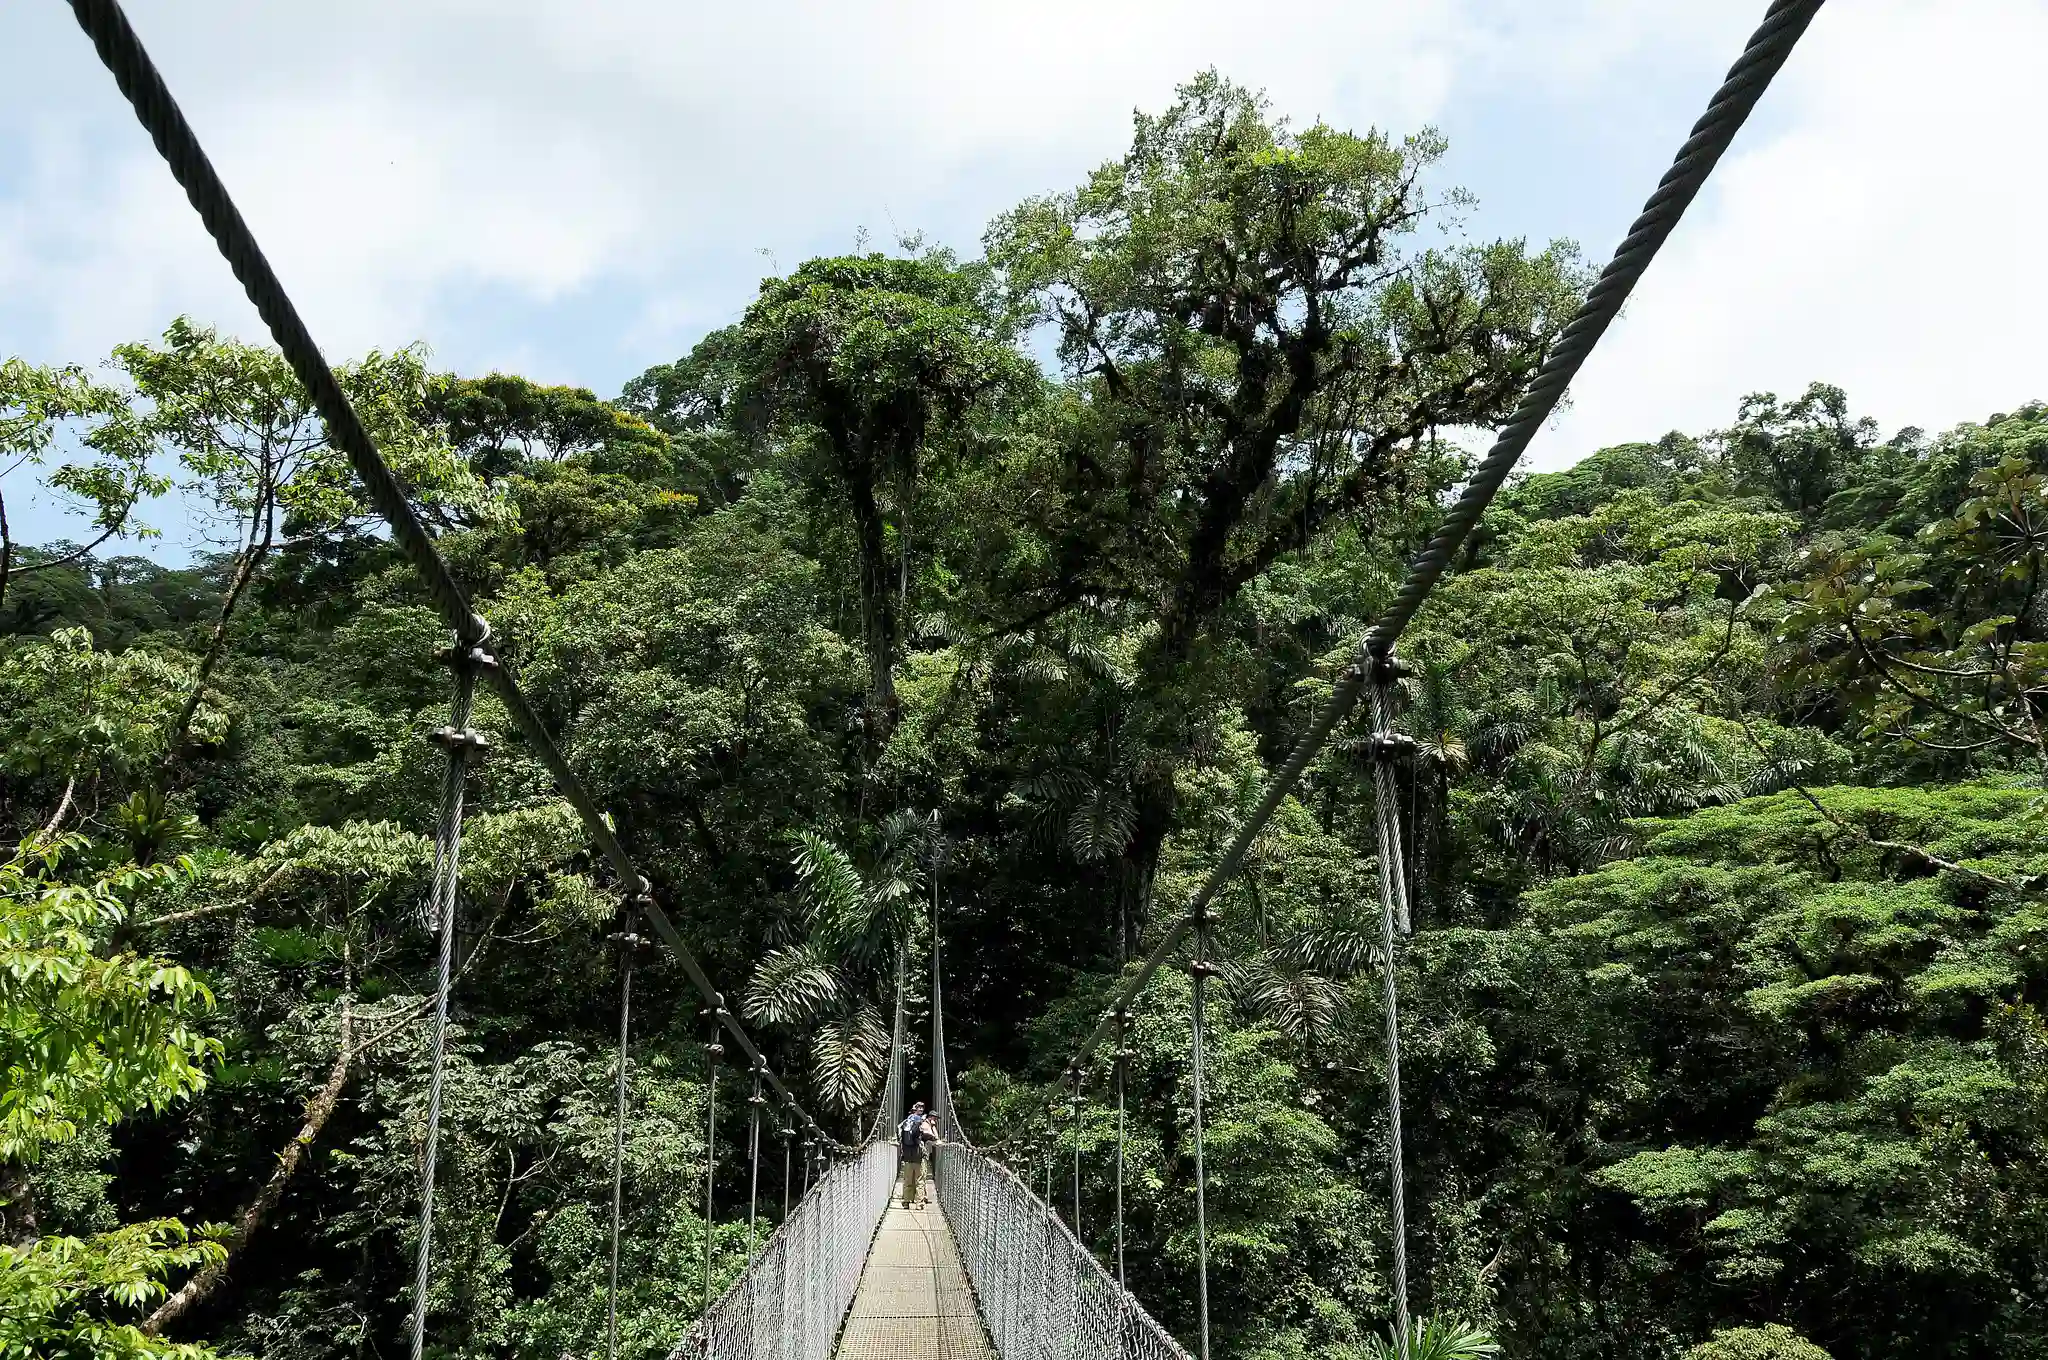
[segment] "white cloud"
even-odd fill
[[[1867,0],[1823,10],[1772,94],[1778,135],[1739,142],[1586,368],[1568,411],[1531,454],[1537,466],[1557,466],[1604,444],[1728,424],[1742,395],[1764,389],[1790,394],[1819,379],[1846,387],[1855,408],[1885,424],[1941,428],[2048,395],[2039,317],[2048,311],[2048,272],[2038,268],[2041,224],[2048,219],[2048,185],[2039,172],[2039,148],[2048,142],[2048,93],[2039,80],[2040,53],[2048,50],[2048,7],[2036,0]]]
[[[926,228],[970,249],[982,221],[1025,194],[1065,186],[1123,145],[1132,107],[1159,107],[1176,81],[1206,64],[1270,91],[1290,114],[1404,128],[1437,118],[1459,123],[1466,157],[1513,92],[1642,155],[1646,107],[1676,120],[1655,130],[1659,163],[1758,15],[1755,0],[1658,7],[1627,0],[1306,1],[1263,9],[1234,0],[1045,0],[1026,6],[908,0],[681,6],[654,0],[384,0],[320,7],[134,0],[139,27],[320,340],[337,355],[426,337],[450,364],[523,363],[545,374],[621,371],[633,356],[665,357],[745,307],[757,275],[870,232]],[[1579,384],[1574,407],[1538,444],[1536,461],[1552,465],[1602,442],[1724,422],[1742,392],[1830,378],[1885,421],[1941,424],[2043,393],[2026,327],[2048,284],[2024,271],[2044,192],[2031,160],[2048,127],[2029,58],[2048,47],[2042,0],[1867,0],[1830,8]],[[253,334],[254,317],[60,6],[0,19],[0,350],[85,359],[186,311]],[[555,305],[576,311],[562,333],[525,333],[496,320]],[[1607,221],[1608,217],[1511,204],[1518,221]],[[1544,176],[1580,189],[1602,167],[1562,162]],[[1655,171],[1604,210],[1624,222]]]
[[[1066,185],[1123,144],[1133,106],[1159,107],[1177,81],[1208,64],[1270,90],[1295,115],[1405,128],[1440,115],[1461,83],[1560,82],[1701,29],[1650,26],[1627,0],[1570,0],[1535,20],[1506,0],[1416,6],[1403,0],[1312,0],[1269,12],[1231,0],[1046,0],[1030,5],[961,5],[919,0],[678,6],[653,0],[389,0],[312,8],[241,1],[202,8],[137,0],[134,20],[318,336],[336,352],[463,330],[462,309],[479,298],[546,301],[603,283],[621,291],[619,326],[659,354],[745,306],[766,247],[785,268],[810,249],[848,244],[855,230],[934,229],[970,248],[982,220],[1025,194]],[[249,330],[249,313],[81,39],[54,10],[0,20],[24,36],[0,54],[0,317],[14,346],[70,356],[97,353],[186,309]],[[493,336],[492,354],[519,348]]]

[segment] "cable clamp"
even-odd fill
[[[435,660],[445,665],[479,671],[495,670],[499,664],[496,657],[481,645],[482,639],[466,646],[441,648],[435,654]]]
[[[705,1051],[714,1058],[720,1057],[724,1054],[725,1050],[724,1046],[716,1042],[705,1044]]]
[[[490,749],[490,742],[484,735],[472,728],[456,728],[451,725],[446,725],[430,730],[426,735],[426,741],[441,747],[452,756],[459,754],[467,758],[483,754]]]
[[[1384,653],[1370,653],[1369,658],[1369,677],[1376,686],[1387,686],[1400,679],[1411,677],[1415,672],[1393,652],[1389,651]]]
[[[1369,754],[1373,760],[1390,763],[1402,763],[1413,759],[1419,750],[1419,744],[1413,737],[1397,732],[1388,731],[1375,733],[1368,739],[1367,746]]]
[[[1185,970],[1191,977],[1200,978],[1213,977],[1219,975],[1222,970],[1219,966],[1208,961],[1200,959],[1192,959],[1185,966]]]

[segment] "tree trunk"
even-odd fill
[[[336,1108],[355,1056],[352,1001],[345,995],[342,1001],[338,1053],[325,1083],[306,1105],[301,1131],[284,1147],[271,1174],[257,1197],[245,1208],[228,1243],[226,1256],[202,1269],[153,1312],[140,1327],[145,1334],[154,1336],[205,1300],[217,1286],[236,1257],[260,1229]]]
[[[5,598],[12,572],[12,543],[4,494],[0,494],[0,605],[4,605]]]
[[[0,1234],[14,1248],[27,1248],[39,1239],[40,1232],[34,1184],[29,1169],[16,1162],[0,1164]]]
[[[848,465],[845,478],[855,522],[860,562],[864,641],[871,670],[870,705],[875,726],[872,735],[884,739],[893,730],[899,708],[893,682],[893,665],[898,625],[896,603],[886,551],[884,518],[875,498],[873,483]]]
[[[72,807],[74,801],[76,776],[74,771],[67,779],[58,806],[39,834],[39,841],[47,842],[54,838]]]
[[[247,543],[232,577],[192,687],[173,726],[166,750],[166,761],[174,760],[182,750],[207,683],[225,652],[228,626],[241,597],[253,578],[257,567],[272,546],[274,531],[274,509],[270,493],[266,490],[260,494]]]

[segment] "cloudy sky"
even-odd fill
[[[315,333],[332,357],[423,339],[451,370],[505,369],[614,394],[626,379],[738,316],[764,273],[910,231],[972,253],[988,218],[1029,194],[1067,187],[1125,146],[1132,108],[1159,109],[1179,81],[1207,65],[1267,92],[1295,120],[1444,130],[1452,143],[1443,178],[1479,195],[1471,230],[1489,236],[1570,237],[1604,261],[1762,11],[1763,0],[1282,0],[754,0],[354,0],[349,5],[226,0],[130,0],[130,14]],[[2048,279],[2036,243],[2048,214],[2048,103],[2037,61],[2048,48],[2048,0],[1839,0],[1829,6],[1531,455],[1537,467],[1562,466],[1604,443],[1726,423],[1743,393],[1835,381],[1884,426],[1941,427],[2048,395],[2037,317],[2048,312]],[[87,363],[185,313],[253,338],[260,326],[59,0],[19,0],[0,9],[0,355]],[[46,503],[16,529],[30,542],[72,527]],[[189,533],[167,508],[169,557]]]

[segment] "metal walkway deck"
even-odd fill
[[[936,1202],[927,1202],[912,1209],[893,1202],[882,1220],[839,1342],[837,1360],[996,1360],[951,1232]]]

